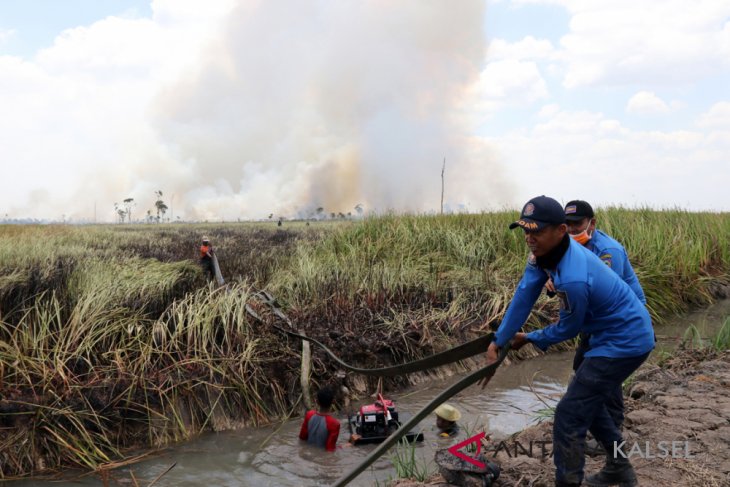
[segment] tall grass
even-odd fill
[[[416,442],[410,442],[404,438],[392,449],[389,457],[396,471],[396,478],[410,479],[422,482],[428,479],[435,471],[430,465],[426,458],[419,458],[417,454],[418,447]]]
[[[241,424],[260,424],[289,413],[297,401],[298,348],[262,324],[253,323],[245,313],[253,289],[267,288],[279,298],[296,325],[343,355],[347,361],[369,367],[411,360],[449,347],[500,322],[524,267],[527,252],[520,232],[506,229],[517,213],[435,216],[391,215],[355,222],[278,228],[271,224],[93,226],[0,226],[0,477],[26,475],[69,464],[97,469],[133,446],[156,446],[189,437],[204,429],[225,429]],[[655,321],[718,297],[730,284],[730,216],[723,214],[609,208],[598,213],[598,226],[625,244],[648,298],[648,304]],[[203,232],[211,237],[229,287],[217,290],[208,284],[196,262],[198,241]],[[332,381],[336,368],[315,349],[312,374],[317,383]],[[527,326],[539,326],[555,316],[556,303],[542,296]],[[727,347],[728,324],[718,344]],[[397,378],[389,386],[406,384],[406,378]]]
[[[722,287],[730,284],[730,215],[719,213],[692,213],[680,210],[654,211],[647,209],[631,211],[619,208],[610,208],[598,214],[598,226],[625,245],[647,297],[648,306],[656,322],[677,313],[687,310],[689,306],[709,304]]]
[[[309,303],[329,299],[334,295],[365,300],[369,306],[384,301],[412,301],[427,305],[447,303],[451,315],[477,314],[487,321],[498,319],[503,314],[525,263],[527,251],[520,231],[509,231],[506,226],[517,217],[516,213],[503,212],[479,215],[417,216],[389,216],[366,220],[359,225],[343,227],[329,235],[317,246],[299,246],[290,265],[274,275],[271,285],[285,295],[293,306],[305,307]],[[707,304],[730,287],[730,215],[709,213],[691,213],[679,210],[660,211],[610,208],[597,213],[598,226],[624,244],[647,296],[649,310],[656,322],[696,305]],[[532,324],[537,324],[542,316],[538,311]],[[538,301],[538,310],[542,310],[545,300]]]
[[[205,287],[175,303],[155,321],[125,308],[97,310],[85,300],[78,304],[68,321],[61,322],[60,302],[52,296],[27,312],[16,326],[0,325],[0,365],[3,395],[2,420],[12,426],[13,433],[20,431],[30,435],[32,441],[16,442],[15,434],[0,433],[0,450],[6,457],[1,472],[8,476],[37,471],[43,465],[67,464],[95,468],[118,456],[121,448],[143,445],[156,446],[188,437],[204,428],[227,429],[244,422],[259,424],[287,408],[282,384],[271,384],[269,367],[288,353],[269,336],[263,337],[255,332],[245,312],[249,289],[236,285],[228,293]]]
[[[137,227],[4,227],[0,228],[0,478],[32,474],[62,465],[95,469],[121,456],[126,448],[157,446],[189,437],[204,429],[226,430],[236,425],[264,423],[292,407],[288,394],[288,377],[297,371],[281,365],[293,354],[271,331],[255,332],[245,310],[251,291],[245,277],[223,291],[208,286],[196,261],[197,231],[187,227],[174,231]],[[278,248],[294,244],[286,231]],[[275,261],[271,259],[257,269],[270,272]],[[272,232],[261,235],[254,228],[252,233],[265,241]],[[261,249],[274,257],[277,246]],[[241,235],[233,232],[230,241]]]

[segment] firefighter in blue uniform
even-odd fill
[[[627,252],[619,242],[596,228],[596,221],[594,211],[588,202],[580,200],[575,200],[567,203],[565,207],[566,222],[570,236],[598,256],[604,263],[621,277],[631,288],[642,303],[646,304],[645,295],[633,268],[628,258]]]
[[[510,225],[510,229],[521,227],[525,234],[525,240],[531,252],[522,278],[495,337],[487,351],[487,364],[495,362],[500,348],[513,338],[512,348],[518,349],[528,342],[543,350],[556,343],[573,338],[581,332],[591,334],[590,347],[563,397],[556,408],[553,433],[554,461],[556,468],[556,486],[578,486],[583,480],[585,437],[588,429],[608,452],[606,464],[600,472],[585,479],[588,486],[606,486],[618,483],[629,487],[636,485],[636,476],[627,458],[613,456],[613,446],[624,440],[606,406],[625,380],[645,361],[655,344],[650,317],[645,307],[629,286],[598,257],[568,236],[564,208],[555,200],[544,195],[532,199],[524,206],[519,220]],[[526,321],[547,280],[551,279],[560,302],[560,318],[558,322],[531,333],[516,333]]]
[[[581,200],[572,200],[565,205],[565,215],[568,232],[572,238],[595,254],[610,268],[629,285],[641,302],[646,306],[646,300],[644,292],[623,246],[616,240],[596,228],[596,218],[592,207],[588,202]],[[606,406],[616,425],[620,429],[623,423],[623,395],[621,389],[618,389]],[[590,346],[590,336],[582,332],[573,363],[573,369],[577,370]],[[549,290],[552,284],[549,280],[546,286]]]

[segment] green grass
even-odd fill
[[[685,348],[701,350],[702,349],[711,349],[717,351],[723,351],[730,350],[730,317],[726,317],[723,324],[714,336],[703,338],[697,328],[692,324],[685,330],[682,341],[682,347]]]
[[[416,452],[418,449],[417,442],[409,442],[404,437],[389,453],[389,457],[396,471],[396,478],[410,479],[422,482],[429,478],[434,472],[425,458],[419,458]]]
[[[549,407],[542,408],[538,410],[533,413],[533,421],[539,424],[544,421],[548,421],[553,420],[555,414],[556,408],[555,406],[547,406]]]
[[[697,327],[693,324],[688,326],[683,335],[681,345],[683,348],[700,349],[705,347],[705,344],[701,335]]]
[[[712,345],[717,351],[721,351],[730,350],[730,317],[726,318],[722,327],[717,333],[712,340]]]
[[[335,223],[259,223],[204,225],[0,226],[0,478],[27,475],[49,468],[71,465],[94,469],[121,457],[128,448],[158,446],[192,436],[205,429],[219,430],[242,424],[261,424],[291,413],[298,392],[290,390],[298,375],[298,345],[248,318],[245,309],[253,290],[266,288],[279,298],[295,324],[360,366],[375,367],[411,360],[446,349],[500,322],[524,267],[527,253],[520,231],[509,231],[506,226],[518,216],[514,211],[487,214],[434,216],[394,215]],[[651,314],[656,322],[695,306],[709,304],[722,286],[730,285],[730,215],[609,208],[598,212],[598,227],[624,243],[646,293]],[[218,290],[209,286],[196,262],[201,235],[210,235],[230,289]],[[541,296],[526,328],[541,326],[555,316],[557,303]],[[312,374],[315,383],[333,382],[334,366],[315,350]],[[714,343],[727,350],[730,326],[727,321]],[[408,384],[405,378],[397,378],[385,387]]]

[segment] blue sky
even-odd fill
[[[4,43],[0,44],[0,53],[30,58],[40,49],[51,46],[58,35],[64,30],[90,24],[108,16],[128,16],[135,17],[151,15],[150,0],[30,0],[24,1],[2,0],[0,4],[0,30],[12,30],[13,34]]]
[[[452,194],[447,194],[448,206],[474,210],[520,206],[525,199],[545,192],[565,201],[580,197],[599,205],[679,206],[695,210],[730,210],[725,194],[730,180],[730,6],[725,0],[647,2],[583,0],[463,0],[458,10],[438,3],[319,2],[263,3],[250,0],[221,0],[211,3],[192,0],[28,0],[0,2],[0,138],[6,160],[19,169],[17,177],[0,184],[0,211],[9,215],[58,218],[59,207],[78,220],[88,219],[93,204],[109,209],[116,198],[135,197],[143,207],[163,180],[167,194],[178,194],[179,214],[191,218],[256,218],[274,211],[286,217],[320,205],[335,211],[350,210],[356,202],[371,208],[431,211],[439,189],[434,180],[444,154],[450,162]]]
[[[489,37],[504,39],[511,42],[516,42],[527,36],[549,39],[554,43],[558,42],[563,33],[567,32],[570,19],[568,12],[562,7],[550,4],[536,5],[516,5],[512,3],[503,1],[504,2],[492,2],[488,4],[485,19],[485,28]]]

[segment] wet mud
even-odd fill
[[[626,418],[624,426],[624,445],[617,445],[617,454],[629,456],[641,486],[666,487],[679,485],[688,486],[730,486],[730,351],[715,351],[708,349],[679,351],[670,358],[660,363],[650,362],[641,367],[625,390]],[[546,421],[526,429],[505,440],[492,445],[488,457],[501,465],[502,473],[495,486],[554,486],[554,467],[552,459],[552,421]],[[586,456],[586,476],[599,471],[606,457],[596,450],[592,456]],[[449,486],[438,474],[426,482],[400,481],[395,483],[398,487],[437,486]]]

